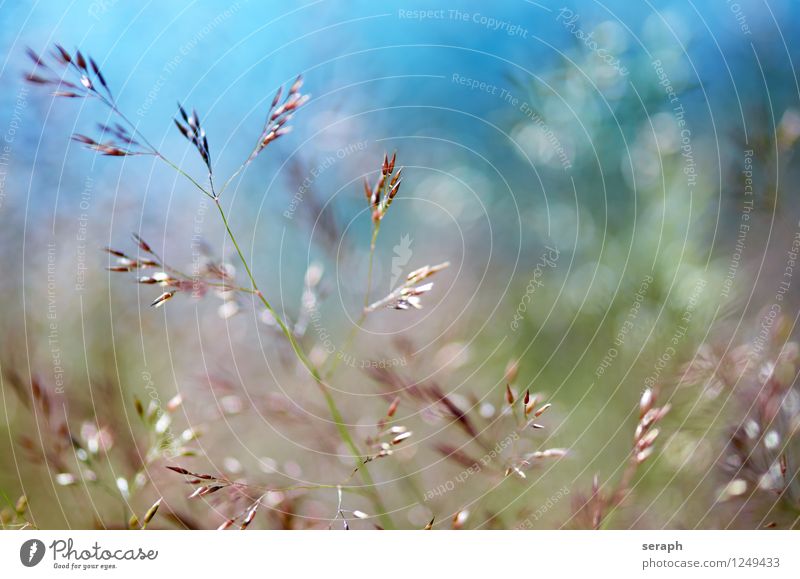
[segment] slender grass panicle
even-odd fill
[[[588,0],[560,9],[529,2],[503,3],[490,10],[406,10],[405,4],[235,2],[225,6],[134,7],[98,0],[89,4],[4,3],[4,120],[0,129],[0,207],[6,263],[1,292],[0,419],[8,436],[0,458],[0,528],[249,531],[237,544],[261,530],[423,530],[800,529],[800,203],[790,189],[800,158],[800,103],[792,99],[799,43],[765,51],[800,26],[779,0],[775,19],[739,2],[701,16],[652,3],[638,10],[600,10]],[[340,551],[313,561],[325,570],[379,569],[398,549],[368,553]],[[642,568],[673,567],[680,535],[640,545]],[[21,564],[47,566],[52,550],[35,538],[20,549]],[[738,553],[764,567],[784,553]],[[454,50],[453,34],[466,38],[469,49]],[[736,67],[713,66],[736,56]],[[718,563],[732,553],[708,553]]]
[[[369,305],[364,310],[368,313],[383,308],[390,308],[400,310],[406,310],[410,308],[421,309],[421,296],[433,289],[433,282],[421,284],[423,280],[449,267],[449,262],[444,262],[433,266],[425,266],[410,273],[404,282],[383,298]]]
[[[378,455],[362,452],[354,440],[322,374],[298,341],[309,323],[301,317],[294,324],[280,316],[259,288],[251,268],[240,247],[219,198],[227,187],[270,143],[289,132],[293,114],[310,99],[300,92],[304,81],[298,76],[282,100],[283,89],[278,89],[271,103],[265,124],[252,152],[219,189],[215,185],[215,176],[208,137],[195,110],[189,113],[179,104],[179,117],[173,121],[179,131],[197,150],[208,172],[208,188],[160,152],[118,108],[106,81],[93,59],[86,60],[79,50],[73,55],[57,44],[51,55],[52,66],[31,51],[35,71],[26,78],[30,83],[56,88],[55,96],[94,98],[111,110],[120,121],[100,131],[113,139],[106,142],[82,135],[76,135],[75,139],[89,147],[111,156],[150,154],[169,165],[202,193],[213,200],[229,238],[247,275],[248,284],[235,284],[232,266],[222,263],[209,264],[200,274],[189,275],[165,262],[141,236],[133,235],[141,256],[133,256],[110,247],[106,250],[115,261],[107,268],[113,272],[137,273],[138,284],[159,286],[163,291],[150,304],[159,308],[180,293],[189,293],[198,298],[212,288],[225,300],[219,314],[226,318],[238,312],[239,304],[231,297],[245,292],[255,296],[288,342],[300,363],[319,387],[340,437],[351,452],[356,463],[355,470],[369,489],[369,495],[382,528],[392,528],[393,524],[366,465],[377,456],[391,454],[391,449],[407,440],[412,433],[396,425],[379,432],[367,446],[379,446]],[[379,223],[399,190],[401,170],[394,171],[396,154],[390,159],[385,155],[378,182],[369,195],[374,225],[369,264],[372,262]],[[386,298],[386,304],[392,303],[396,308],[419,307],[419,296],[430,290],[432,284],[418,285],[422,280],[447,266],[442,264],[414,271],[402,286]],[[249,504],[244,514],[232,517],[221,527],[228,527],[238,520],[241,529],[247,528],[255,517],[262,500],[260,496]],[[203,497],[224,488],[241,489],[241,485],[217,477],[217,484],[201,486],[192,496]],[[78,77],[79,84],[64,80],[52,70],[56,65]],[[307,271],[304,304],[307,310],[318,280],[310,284]],[[368,310],[372,267],[365,297],[365,316]],[[184,467],[172,467],[174,471],[182,473]]]
[[[194,145],[208,169],[210,175],[212,173],[212,168],[208,140],[204,129],[201,127],[199,117],[194,109],[190,115],[187,114],[183,107],[179,104],[179,112],[183,122],[174,118],[174,123],[182,135],[190,142]]]
[[[140,252],[140,256],[130,256],[121,250],[106,248],[106,252],[115,259],[112,265],[106,267],[109,271],[117,273],[137,273],[136,282],[143,285],[156,285],[163,288],[163,292],[151,303],[151,307],[160,307],[179,293],[195,298],[201,298],[212,290],[223,302],[218,311],[220,317],[227,319],[240,311],[239,294],[255,294],[253,289],[236,285],[235,270],[231,264],[215,259],[205,245],[201,246],[203,259],[193,273],[189,274],[182,270],[167,263],[137,234],[133,232],[132,236]]]
[[[594,475],[589,496],[577,492],[573,501],[574,514],[573,518],[578,526],[584,528],[599,529],[603,527],[613,513],[632,493],[633,484],[641,465],[649,459],[654,451],[654,444],[660,433],[656,425],[661,422],[671,409],[670,403],[656,407],[657,388],[646,388],[640,398],[638,406],[638,421],[634,432],[633,443],[627,463],[619,480],[611,490],[603,489],[599,475]]]
[[[139,511],[128,506],[132,495],[146,487],[156,462],[174,475],[181,475],[192,490],[182,495],[193,503],[207,502],[223,517],[212,524],[219,529],[248,529],[259,519],[264,526],[282,529],[316,525],[349,529],[356,525],[382,529],[396,528],[395,521],[370,470],[372,463],[399,471],[415,488],[417,476],[403,471],[421,444],[475,475],[474,484],[488,490],[496,477],[527,481],[527,472],[546,461],[558,460],[570,454],[566,448],[543,446],[539,442],[552,406],[526,388],[524,396],[516,395],[517,364],[506,369],[505,403],[499,413],[459,394],[446,392],[437,382],[415,382],[380,364],[364,366],[373,379],[383,386],[387,404],[368,435],[356,437],[340,409],[329,382],[335,375],[341,356],[337,356],[324,376],[318,365],[325,359],[305,350],[313,335],[309,331],[324,295],[321,285],[324,267],[313,262],[305,272],[300,308],[295,320],[279,312],[261,290],[220,200],[227,187],[268,145],[288,133],[293,116],[310,98],[301,92],[303,81],[299,76],[285,93],[279,87],[271,103],[264,126],[251,152],[223,184],[218,186],[209,140],[198,113],[180,106],[174,123],[181,135],[196,149],[207,171],[207,186],[162,154],[119,109],[106,81],[93,60],[76,51],[74,55],[57,45],[48,64],[31,52],[36,71],[27,77],[29,82],[54,88],[56,96],[96,99],[116,117],[115,123],[100,127],[101,139],[76,134],[75,140],[108,156],[151,155],[168,165],[213,202],[244,272],[245,281],[237,281],[234,265],[213,258],[207,251],[203,267],[190,274],[167,262],[139,234],[132,234],[136,252],[107,248],[110,272],[134,275],[136,283],[160,289],[150,304],[159,308],[180,294],[199,298],[212,291],[224,300],[219,312],[226,319],[244,307],[238,296],[248,294],[263,308],[262,316],[283,338],[295,357],[293,363],[316,385],[326,405],[331,424],[353,464],[349,472],[322,484],[284,484],[275,473],[266,483],[244,475],[240,462],[233,457],[225,458],[225,470],[188,468],[173,459],[195,455],[192,444],[203,432],[194,424],[177,436],[173,434],[175,411],[185,400],[178,394],[163,412],[158,404],[146,406],[135,398],[134,407],[152,440],[141,469],[129,477],[120,477],[108,484],[126,503],[125,528],[143,529],[154,521],[171,521],[186,527],[196,527],[161,494]],[[370,211],[372,228],[364,304],[343,349],[347,351],[368,315],[380,309],[410,310],[422,308],[422,297],[433,289],[431,278],[449,267],[449,261],[417,268],[383,298],[371,302],[373,264],[380,225],[401,188],[403,169],[396,168],[397,154],[384,154],[375,184],[363,183]],[[448,513],[447,501],[436,501],[425,528],[433,528],[437,514],[454,529],[467,528],[471,511],[459,503]],[[294,516],[314,502],[310,497],[336,490],[337,504],[317,512],[316,518]],[[452,443],[415,435],[418,427],[427,431],[427,422],[444,423],[450,436],[460,436],[461,442]],[[245,406],[240,396],[225,395],[222,418],[243,412]],[[66,463],[56,470],[63,485],[74,484],[87,473],[68,469]],[[53,436],[60,439],[59,456],[74,443],[58,429]],[[649,429],[637,443],[642,453],[656,436]],[[114,437],[97,429],[91,436],[109,446]],[[54,66],[77,77],[76,84],[55,73]],[[38,404],[49,404],[49,399],[39,389]],[[414,412],[408,419],[398,415],[407,409]],[[431,494],[418,489],[419,496]]]
[[[733,517],[748,517],[756,521],[759,527],[795,528],[800,512],[800,392],[797,385],[800,372],[800,344],[788,337],[792,322],[786,316],[778,316],[767,332],[763,332],[750,341],[735,347],[722,349],[706,343],[690,363],[686,365],[680,377],[680,388],[699,388],[703,399],[712,405],[716,400],[733,397],[734,412],[724,432],[727,437],[718,464],[720,478],[717,502],[732,507]]]
[[[372,211],[372,220],[376,223],[382,220],[385,216],[388,209],[399,190],[402,180],[402,167],[395,172],[396,154],[395,152],[390,159],[385,153],[378,179],[374,185],[370,186],[367,180],[364,181],[364,189],[367,200]]]

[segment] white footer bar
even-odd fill
[[[788,531],[461,531],[364,532],[360,531],[247,531],[210,531],[5,531],[0,534],[0,559],[4,577],[102,576],[107,577],[143,577],[155,573],[157,577],[243,577],[255,573],[260,577],[296,576],[309,577],[359,577],[373,574],[381,579],[430,577],[436,574],[466,573],[477,578],[571,576],[580,573],[616,577],[800,577],[800,533]]]

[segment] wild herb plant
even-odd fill
[[[90,99],[107,108],[116,122],[97,125],[97,136],[73,135],[74,140],[103,155],[116,157],[151,156],[168,165],[213,203],[247,276],[244,283],[237,282],[225,263],[208,260],[200,275],[190,275],[165,262],[144,239],[134,233],[136,256],[114,248],[106,248],[113,260],[107,269],[120,273],[134,273],[139,284],[160,286],[161,292],[150,304],[157,309],[179,294],[202,295],[211,290],[219,293],[225,301],[219,312],[225,318],[239,310],[237,295],[244,294],[255,296],[277,326],[298,360],[320,391],[339,436],[351,453],[354,461],[353,474],[361,479],[375,511],[374,518],[383,528],[393,528],[394,524],[370,472],[368,463],[376,458],[391,455],[391,448],[407,439],[411,433],[394,426],[388,441],[377,443],[381,450],[374,455],[363,450],[354,438],[338,406],[326,376],[299,342],[293,324],[278,313],[268,298],[260,289],[251,267],[230,224],[223,200],[229,185],[273,142],[290,132],[294,115],[310,98],[301,92],[303,80],[300,76],[292,83],[284,95],[283,88],[278,89],[266,114],[266,119],[251,152],[236,170],[220,185],[216,177],[209,139],[195,110],[188,112],[180,105],[174,123],[181,135],[195,148],[207,171],[205,179],[196,179],[163,154],[120,109],[105,77],[93,58],[84,56],[78,49],[73,53],[57,44],[50,54],[43,56],[28,50],[34,68],[27,78],[29,83],[51,88],[53,97],[68,99]],[[446,267],[447,263],[422,267],[411,273],[401,285],[379,301],[371,304],[372,266],[380,225],[400,188],[402,168],[395,169],[396,153],[390,158],[385,155],[376,182],[371,188],[365,181],[365,189],[373,224],[369,255],[369,269],[363,307],[356,330],[371,312],[387,307],[398,309],[421,308],[421,296],[432,289],[434,283],[426,280]],[[169,465],[170,470],[186,476],[191,484],[199,485],[190,496],[202,497],[225,490],[238,500],[244,498],[246,506],[222,525],[225,529],[235,523],[241,528],[248,527],[269,490],[260,493],[250,485],[229,480],[221,476],[194,473],[182,467]],[[143,517],[145,525],[159,507],[157,502]],[[137,404],[138,413],[148,421],[153,421],[153,417]],[[349,480],[329,487],[341,489]],[[309,283],[309,272],[306,276],[307,289],[314,285]],[[336,517],[344,514],[340,504]],[[132,524],[139,522],[136,516],[132,515]]]

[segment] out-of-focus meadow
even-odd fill
[[[313,2],[129,3],[96,0],[88,3],[1,4],[0,209],[2,247],[0,496],[6,527],[291,528],[720,528],[797,527],[800,510],[800,395],[795,384],[798,226],[796,142],[800,134],[800,91],[795,70],[798,9],[789,1],[500,3]],[[211,197],[204,160],[173,124],[204,129],[217,190],[249,156],[278,86],[288,90],[299,73],[310,98],[287,123],[293,130],[270,143],[220,194],[220,204],[273,315],[266,311]],[[107,82],[124,120],[97,98],[53,97],[51,86],[25,76],[38,73],[26,47],[83,77],[76,50],[94,59],[84,77]],[[120,124],[199,183],[198,187],[155,155],[106,156],[98,125]],[[369,245],[376,221],[362,183],[391,178],[402,165],[402,184],[382,217],[372,258]],[[425,278],[418,293],[392,294],[415,269],[445,262],[450,266]],[[157,276],[180,276],[162,264],[203,277],[202,292]],[[367,306],[387,295],[406,309]],[[383,154],[397,152],[396,167],[387,173]],[[164,291],[177,293],[159,307],[149,305]],[[73,61],[50,54],[59,42]]]

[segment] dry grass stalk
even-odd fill
[[[303,78],[299,75],[290,87],[287,96],[281,104],[282,87],[276,92],[267,115],[267,118],[256,146],[250,156],[249,161],[254,158],[273,141],[290,132],[291,128],[287,123],[292,119],[294,112],[310,100],[310,96],[301,94],[300,90],[303,84]]]
[[[0,510],[0,529],[5,530],[18,530],[35,529],[36,525],[32,522],[29,510],[28,500],[26,496],[22,494],[12,506],[4,508]]]
[[[148,243],[137,234],[133,233],[133,238],[139,250],[144,256],[131,256],[120,250],[109,248],[104,249],[116,260],[106,269],[116,273],[136,273],[138,284],[160,286],[163,290],[150,305],[156,308],[162,306],[177,294],[189,295],[194,298],[201,298],[211,290],[224,302],[218,309],[219,316],[227,319],[240,311],[238,295],[243,294],[254,294],[253,290],[237,284],[233,266],[225,262],[217,260],[211,255],[207,247],[201,246],[204,258],[199,269],[191,275],[165,262],[152,248]],[[156,270],[151,273],[142,275],[149,270]]]
[[[25,77],[30,84],[53,87],[52,96],[64,98],[93,98],[103,103],[120,116],[115,100],[103,75],[93,58],[84,56],[78,49],[73,55],[57,43],[51,53],[42,57],[29,48],[27,52],[34,65],[34,70]],[[104,142],[82,134],[73,135],[74,140],[106,156],[157,155],[157,151],[148,144],[142,144],[133,136],[133,131],[118,123],[106,125],[98,125],[101,135],[110,138]],[[70,75],[75,81],[66,79]]]
[[[180,115],[184,123],[181,123],[178,119],[174,119],[174,123],[182,135],[193,144],[204,162],[210,174],[212,174],[212,170],[209,146],[207,137],[205,131],[201,126],[199,118],[196,111],[192,110],[191,116],[187,114],[183,107],[179,104],[178,106]]]
[[[143,494],[149,482],[147,474],[153,465],[167,456],[189,456],[193,451],[187,446],[195,437],[175,436],[171,433],[172,414],[180,405],[174,398],[166,406],[167,411],[163,412],[154,400],[145,408],[139,399],[134,399],[134,407],[144,427],[133,439],[116,430],[114,416],[95,407],[91,415],[83,416],[69,405],[67,398],[35,378],[27,388],[18,377],[7,373],[6,377],[33,412],[41,442],[36,441],[24,435],[19,438],[19,443],[33,462],[40,462],[49,469],[53,482],[60,487],[93,489],[108,494],[120,504],[127,517],[119,523],[111,523],[111,527],[128,528],[145,528],[155,515],[162,501],[153,502],[140,520],[133,511],[138,494]],[[111,466],[122,459],[136,468],[129,473]],[[108,388],[98,379],[98,392],[105,395]],[[98,521],[99,526],[107,527],[107,522]],[[119,423],[128,423],[120,416]],[[146,438],[146,444],[140,444]]]
[[[797,515],[800,510],[800,393],[797,379],[800,368],[800,343],[789,339],[790,320],[782,316],[776,319],[768,332],[726,354],[709,345],[704,345],[690,365],[686,367],[681,378],[681,386],[693,385],[702,388],[705,399],[713,400],[723,393],[734,395],[736,410],[733,424],[726,429],[727,440],[719,467],[724,477],[716,502],[736,508],[734,517],[750,516],[749,525],[788,528],[796,528],[800,521]]]
[[[235,177],[272,142],[287,133],[292,116],[310,97],[301,93],[302,81],[300,77],[290,86],[284,100],[280,88],[273,99],[263,128],[251,153],[221,187],[217,190],[208,137],[195,110],[190,113],[179,104],[175,126],[198,152],[208,173],[208,186],[203,185],[162,154],[119,109],[105,78],[92,58],[87,59],[78,51],[73,55],[57,44],[48,61],[31,52],[34,70],[27,80],[34,84],[53,87],[57,96],[73,98],[92,98],[105,105],[119,122],[102,126],[100,139],[78,134],[75,139],[88,147],[110,156],[149,154],[166,163],[214,202],[227,233],[247,275],[248,287],[235,285],[232,270],[226,263],[207,268],[200,276],[190,276],[164,262],[142,238],[133,236],[141,255],[134,257],[113,248],[107,251],[116,261],[108,268],[114,272],[136,272],[139,284],[160,286],[161,292],[151,304],[158,308],[181,292],[202,295],[211,288],[218,291],[224,299],[224,317],[237,310],[227,297],[242,292],[255,295],[287,340],[298,361],[307,368],[322,393],[340,437],[352,452],[358,464],[355,470],[361,474],[383,527],[393,526],[365,464],[374,457],[365,458],[353,439],[329,389],[320,372],[298,341],[288,322],[280,317],[259,288],[220,202],[220,197]],[[196,487],[191,496],[197,498],[227,493],[235,494],[247,506],[222,525],[246,528],[251,525],[264,495],[252,496],[249,485],[210,475],[198,475],[180,467],[173,467],[174,471],[189,477]],[[431,290],[432,283],[423,281],[449,265],[444,263],[436,266],[426,266],[411,273],[404,283],[382,300],[370,306],[371,266],[362,316],[375,309],[386,306],[398,309],[419,308],[421,295]],[[396,157],[393,153],[391,159],[385,154],[377,182],[367,190],[373,225],[370,259],[371,264],[380,223],[400,188],[402,170],[395,171]],[[378,452],[389,455],[394,448],[408,440],[411,434],[404,426],[387,424],[375,436]],[[169,430],[172,418],[136,402],[136,410],[153,434],[153,441],[158,444]],[[426,394],[474,436],[477,432],[457,404],[434,389]],[[114,484],[124,496],[140,483],[140,471],[132,482],[127,479],[117,479]],[[64,484],[72,484],[77,478],[65,469],[60,475]],[[394,404],[387,413],[386,420],[391,419],[398,407]],[[65,79],[64,74],[73,74],[77,82]],[[292,511],[288,503],[284,510]]]
[[[385,154],[379,176],[375,184],[371,187],[366,179],[364,182],[364,191],[372,213],[372,219],[375,224],[379,223],[385,216],[388,209],[399,190],[402,180],[402,166],[395,173],[396,153],[393,153],[391,159]]]
[[[610,513],[617,507],[631,494],[632,484],[640,466],[653,455],[654,443],[659,435],[659,429],[655,427],[671,410],[670,403],[656,408],[657,390],[648,387],[639,398],[639,418],[634,433],[632,449],[625,469],[616,487],[607,493],[602,491],[598,474],[594,475],[590,494],[588,498],[578,494],[574,504],[579,521],[584,521],[589,528],[600,529]]]
[[[449,262],[444,262],[437,265],[431,266],[425,266],[410,273],[402,284],[393,290],[385,297],[371,304],[365,308],[365,312],[369,313],[382,308],[388,308],[402,310],[406,310],[410,308],[421,309],[422,306],[420,296],[430,291],[433,287],[433,283],[429,282],[424,284],[418,285],[422,281],[450,266]]]

